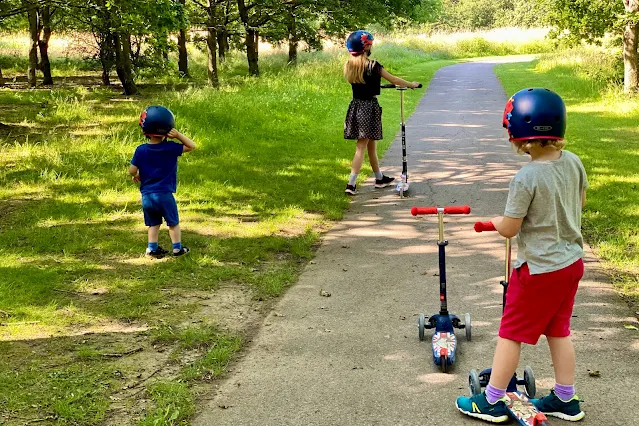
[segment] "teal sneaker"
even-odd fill
[[[538,410],[542,412],[546,415],[555,417],[569,421],[578,421],[584,418],[585,414],[580,408],[580,404],[579,399],[576,395],[568,401],[563,401],[557,397],[553,388],[550,394],[540,399],[532,399],[530,400]]]
[[[475,418],[494,423],[500,423],[508,421],[509,417],[505,402],[505,398],[497,401],[495,404],[490,404],[486,398],[485,391],[480,394],[474,395],[471,397],[459,397],[456,402],[457,409],[464,414]]]

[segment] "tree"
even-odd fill
[[[188,24],[184,18],[185,14],[185,10],[186,0],[179,0],[181,6],[182,19],[183,23],[180,27],[178,35],[178,70],[182,76],[189,76],[188,67],[188,55],[186,47],[187,31]]]
[[[584,40],[590,43],[597,43],[601,37],[608,33],[615,33],[623,36],[624,88],[624,92],[633,92],[638,90],[639,82],[638,61],[637,48],[638,44],[639,0],[575,0],[568,2],[561,0],[537,0],[548,8],[548,22],[556,26],[551,36],[575,43]]]

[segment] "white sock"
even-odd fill
[[[381,180],[383,178],[383,174],[380,169],[379,171],[375,172],[375,176],[377,180]]]
[[[350,178],[348,184],[354,186],[355,186],[357,181],[358,175],[359,174],[355,174],[351,173]]]

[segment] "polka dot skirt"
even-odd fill
[[[350,140],[365,139],[380,140],[383,138],[382,133],[382,109],[376,98],[368,100],[353,99],[349,106],[345,121],[344,132],[344,138]]]

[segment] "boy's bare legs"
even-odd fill
[[[489,403],[494,403],[505,395],[505,391],[516,370],[519,363],[522,343],[500,337],[495,351],[489,385],[486,389],[486,396]]]
[[[169,233],[171,240],[173,244],[180,243],[181,243],[181,232],[179,224],[174,226],[169,226]]]
[[[148,242],[151,243],[158,243],[159,239],[160,225],[156,225],[158,226],[152,226],[148,228]]]
[[[556,383],[566,385],[573,385],[575,381],[575,353],[573,344],[571,339],[568,335],[568,337],[559,338],[555,337],[547,337],[548,343],[551,353],[555,374]]]

